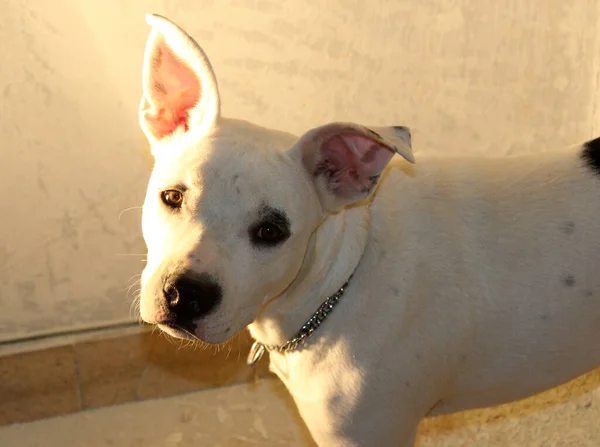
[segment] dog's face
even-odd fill
[[[186,336],[185,331],[205,341],[214,343],[224,341],[252,322],[264,300],[281,292],[292,281],[300,266],[308,238],[318,222],[320,207],[312,186],[300,170],[296,169],[296,161],[285,150],[292,146],[294,139],[288,135],[274,133],[239,122],[222,122],[217,132],[192,143],[192,147],[180,148],[177,156],[158,157],[149,184],[143,211],[143,232],[148,250],[148,263],[142,277],[143,288],[141,311],[145,321],[163,323],[164,329],[176,335]]]
[[[299,139],[285,133],[269,130],[243,122],[220,118],[218,89],[212,68],[199,46],[176,25],[159,16],[148,16],[147,20],[153,27],[146,49],[143,76],[144,93],[140,107],[140,123],[150,142],[155,162],[143,209],[143,233],[148,249],[148,262],[142,276],[141,315],[146,322],[156,324],[174,336],[199,339],[211,343],[224,342],[257,318],[262,304],[282,293],[294,280],[301,266],[312,233],[327,214],[371,194],[383,169],[396,151],[412,162],[409,134],[407,128],[367,128],[352,124],[334,123],[312,130]]]

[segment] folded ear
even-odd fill
[[[204,133],[214,126],[219,116],[220,108],[219,94],[215,75],[208,59],[198,44],[184,31],[168,19],[158,15],[148,14],[145,19],[152,28],[145,49],[142,80],[143,94],[139,110],[139,118],[141,127],[151,144],[182,135],[192,130]]]
[[[396,152],[411,163],[415,162],[411,147],[410,130],[405,127],[385,127],[369,128],[355,124],[345,123],[333,123],[312,130],[303,135],[294,147],[300,154],[304,166],[312,177],[324,209],[332,211],[368,197],[374,190],[381,174]]]

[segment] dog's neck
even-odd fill
[[[334,293],[345,283],[356,268],[364,251],[368,237],[370,218],[369,206],[367,204],[344,209],[337,213],[328,215],[311,236],[302,266],[293,283],[280,295],[267,304],[257,319],[249,327],[251,335],[262,344],[271,345],[281,345],[295,336],[306,321],[327,298]],[[318,332],[314,335],[318,337]]]

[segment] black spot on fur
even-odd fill
[[[559,228],[562,233],[567,234],[569,235],[574,233],[575,229],[575,223],[571,221],[567,221],[567,222],[562,223]]]
[[[565,286],[569,287],[573,287],[575,284],[576,283],[574,275],[570,274],[569,274],[565,276],[562,281]]]
[[[391,287],[390,290],[395,296],[399,296],[399,289],[395,287]]]
[[[600,175],[600,137],[587,142],[583,145],[581,153],[581,157],[588,167],[593,170],[596,175]]]
[[[586,290],[585,292],[584,290],[584,295],[587,297],[591,297],[593,296],[593,292],[590,290]]]
[[[411,385],[409,381],[405,381],[405,387],[410,388]]]

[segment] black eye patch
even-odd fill
[[[249,227],[248,231],[250,240],[253,246],[257,248],[273,248],[281,244],[291,236],[291,228],[289,220],[284,211],[273,208],[269,206],[264,206],[260,213],[260,218]]]

